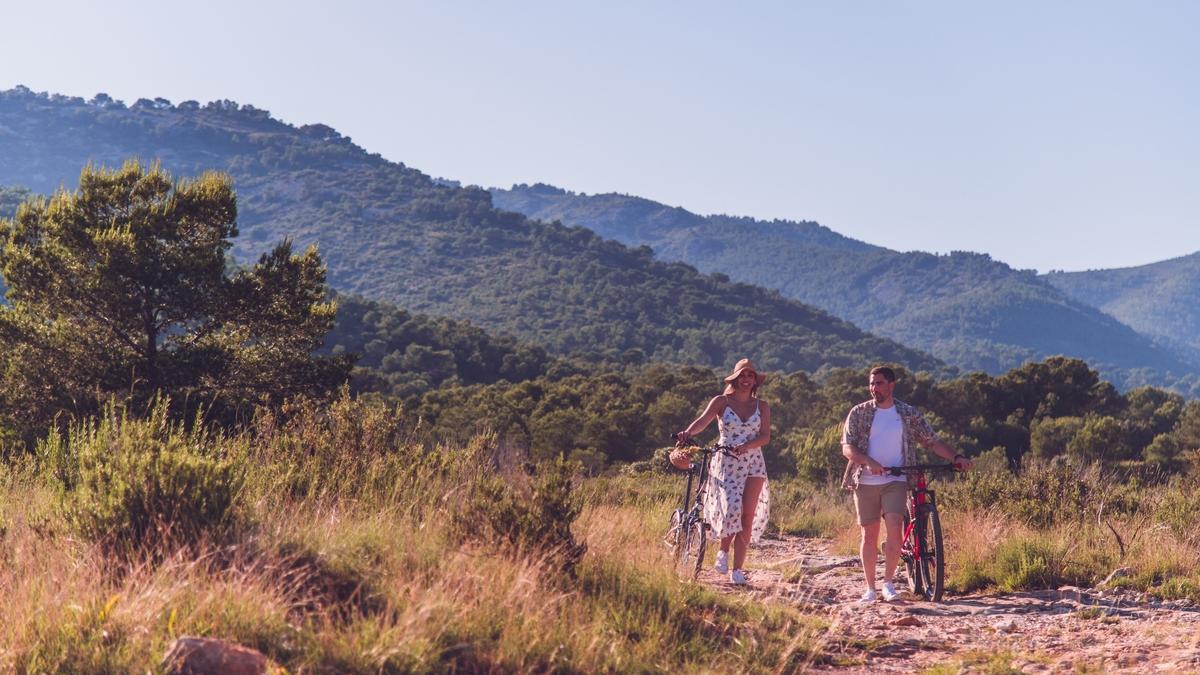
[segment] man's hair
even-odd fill
[[[892,368],[885,366],[878,366],[871,369],[869,376],[880,375],[885,378],[888,382],[893,383],[896,381],[896,376],[894,371]]]

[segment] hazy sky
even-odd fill
[[[640,195],[694,211],[818,221],[846,235],[900,250],[980,250],[1017,267],[1068,270],[1136,265],[1200,250],[1200,2],[751,2],[496,2],[128,2],[108,1],[6,4],[0,50],[0,85],[89,97],[100,91],[131,103],[138,98],[229,99],[266,109],[287,123],[328,123],[367,149],[431,174],[489,187],[540,181],[587,193],[614,191]]]

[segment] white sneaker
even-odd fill
[[[731,583],[734,585],[747,585],[747,579],[743,570],[738,569],[734,569],[731,574]]]
[[[728,551],[718,551],[714,567],[715,571],[719,573],[724,574],[729,571],[728,560]]]
[[[877,594],[875,590],[868,588],[862,595],[860,598],[860,602],[874,602],[877,598]]]
[[[891,582],[885,581],[882,585],[882,597],[884,601],[891,602],[900,599],[900,595],[896,590]]]

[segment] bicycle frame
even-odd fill
[[[918,514],[920,507],[925,504],[934,504],[934,492],[928,489],[928,484],[924,471],[918,471],[915,476],[916,486],[909,492],[908,501],[908,522],[901,543],[902,549],[908,544],[913,552],[914,560],[918,563],[922,561],[922,554],[923,548],[917,530]]]
[[[727,453],[729,449],[724,446],[701,447],[700,453],[701,457],[698,462],[693,462],[693,467],[687,471],[688,475],[685,487],[683,505],[687,506],[690,501],[691,507],[685,510],[689,516],[699,517],[703,507],[703,499],[711,460],[714,455],[723,452]],[[693,476],[696,481],[696,490],[693,497],[692,493],[692,486]]]
[[[722,446],[711,446],[700,449],[700,456],[687,471],[688,476],[683,497],[682,507],[676,509],[672,517],[672,527],[668,529],[666,541],[671,548],[677,565],[686,561],[691,568],[690,576],[694,579],[702,566],[706,541],[706,533],[710,527],[703,520],[703,502],[709,470],[709,463],[715,454],[729,454],[729,448]],[[696,486],[693,494],[693,479]],[[692,538],[693,531],[696,536]]]
[[[910,590],[935,602],[941,599],[944,586],[945,558],[944,545],[935,495],[928,485],[926,471],[954,470],[954,464],[923,464],[888,468],[888,472],[897,476],[906,473],[913,477],[914,484],[909,492],[907,503],[907,521],[901,543],[901,557],[905,564],[909,578]]]

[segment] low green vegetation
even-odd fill
[[[230,456],[236,449],[225,445],[225,439],[196,423],[190,432],[169,419],[169,407],[164,400],[154,406],[145,420],[132,420],[111,406],[96,418],[69,425],[65,434],[54,430],[38,446],[35,460],[49,483],[58,489],[64,522],[84,540],[96,543],[114,556],[129,559],[180,546],[191,546],[201,543],[219,544],[237,529],[244,515],[241,494],[244,468]]]
[[[969,474],[937,486],[948,537],[949,565],[948,588],[959,593],[991,589],[1010,592],[1052,589],[1064,586],[1092,587],[1109,578],[1108,587],[1138,591],[1152,598],[1200,600],[1200,543],[1191,520],[1199,476],[1194,471],[1162,482],[1147,483],[1114,469],[1106,470],[1098,464],[1029,462],[1014,474]]]
[[[153,670],[171,638],[184,634],[220,636],[260,650],[291,671],[394,672],[465,670],[671,671],[719,667],[755,672],[797,669],[820,659],[825,623],[784,606],[715,594],[674,578],[648,519],[662,520],[667,481],[622,505],[598,497],[597,485],[578,488],[567,463],[517,463],[493,437],[481,436],[462,446],[414,444],[407,426],[383,405],[341,399],[333,407],[296,407],[289,416],[263,418],[255,428],[230,435],[199,423],[187,431],[165,421],[165,405],[144,419],[112,411],[95,426],[70,431],[31,463],[5,471],[0,497],[10,520],[5,534],[10,553],[0,559],[0,582],[8,591],[5,623],[0,628],[0,668],[25,672],[123,672]],[[123,479],[159,488],[158,498],[99,501],[86,480],[69,481],[71,456],[119,469]],[[77,536],[84,512],[124,529],[117,536],[132,541],[149,505],[171,503],[178,508],[157,511],[152,520],[169,538],[140,538],[141,547],[115,556],[105,537]],[[191,484],[197,463],[220,457],[234,470],[207,476],[208,486],[232,498],[228,508],[199,505],[186,487],[172,497],[160,490],[167,483]],[[298,462],[317,479],[305,490],[279,490],[277,481]],[[303,460],[333,440],[353,444],[337,466]],[[148,464],[127,468],[120,448],[147,447]],[[113,459],[99,460],[88,453],[106,444],[119,450]],[[190,461],[155,461],[170,452]],[[38,506],[73,503],[73,511]],[[230,512],[238,513],[238,527],[228,529]],[[343,481],[338,478],[364,474],[372,479]]]

